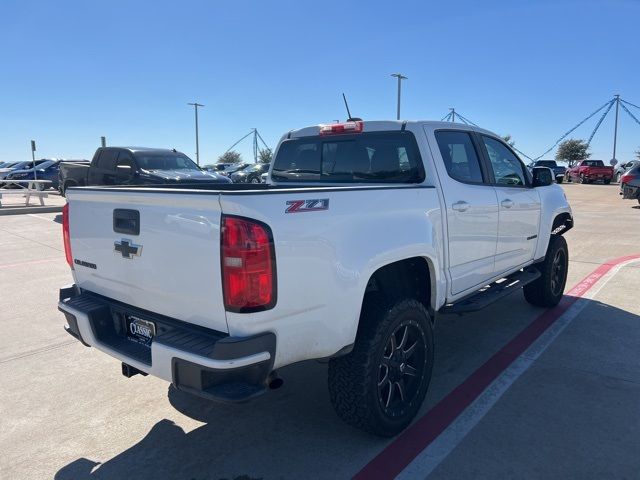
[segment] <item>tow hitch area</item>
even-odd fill
[[[144,376],[148,376],[146,372],[141,371],[134,367],[125,363],[122,363],[122,373],[125,377],[130,378],[136,374],[140,374]]]

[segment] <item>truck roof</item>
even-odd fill
[[[401,130],[403,125],[413,125],[426,126],[431,128],[452,129],[461,129],[470,130],[495,136],[499,136],[493,132],[474,126],[462,123],[427,120],[362,120],[364,125],[364,132]],[[292,130],[284,137],[295,137],[314,136],[319,134],[319,124]]]
[[[174,149],[160,148],[147,147],[133,146],[110,146],[106,147],[99,147],[99,150],[116,149],[123,150],[127,150],[135,154],[136,152],[155,153],[181,153]]]

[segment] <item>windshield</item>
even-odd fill
[[[264,171],[268,170],[269,166],[269,164],[255,164],[257,165],[252,165],[243,170],[243,172],[249,172]]]
[[[604,165],[603,161],[599,160],[588,160],[590,161],[585,161],[583,162],[583,166],[596,167],[604,167]]]
[[[23,161],[25,162],[20,162],[12,164],[11,167],[12,168],[17,170],[22,169],[26,169],[31,168],[31,163],[33,162],[29,162]]]
[[[175,154],[155,153],[153,154],[137,153],[136,158],[139,167],[145,170],[200,170],[200,168],[190,159],[185,155],[176,153]]]
[[[39,164],[37,164],[37,166],[39,170],[42,169],[42,170],[46,169],[52,165],[53,165],[57,162],[53,161],[46,161]]]
[[[548,167],[549,168],[557,167],[557,165],[555,161],[538,161],[536,164],[536,166]]]
[[[409,132],[394,131],[392,132],[375,132],[345,135],[303,137],[284,141],[279,147],[272,172],[272,179],[281,182],[308,182],[351,183],[420,183],[425,177],[422,163],[413,134]]]
[[[225,171],[225,173],[232,173],[243,169],[249,165],[247,164],[236,164],[229,166]]]

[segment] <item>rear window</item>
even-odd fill
[[[537,166],[546,167],[550,168],[557,167],[557,165],[555,161],[537,161],[535,165]]]
[[[393,132],[375,132],[345,135],[303,137],[284,141],[279,147],[271,175],[273,180],[281,182],[373,183],[418,183],[423,181],[425,176],[421,159],[413,133],[395,131]]]
[[[174,154],[152,153],[149,154],[137,152],[135,155],[138,165],[141,169],[148,170],[199,170],[199,167],[190,159],[186,156],[178,153]]]
[[[603,167],[605,166],[602,160],[590,160],[589,161],[585,161],[583,162],[583,166],[596,167]]]

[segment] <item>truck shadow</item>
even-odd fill
[[[305,362],[282,369],[285,386],[245,404],[235,405],[216,404],[181,392],[170,386],[168,390],[168,400],[179,413],[205,424],[187,432],[170,419],[160,419],[139,442],[103,463],[85,458],[79,458],[60,469],[55,476],[55,480],[126,479],[212,479],[256,480],[266,478],[349,478],[375,456],[389,441],[368,435],[343,424],[333,412],[326,389],[326,365],[315,362]],[[431,387],[420,415],[424,414],[542,312],[523,303],[521,294],[513,294],[500,305],[492,306],[480,313],[462,316],[442,316],[436,328],[436,362]],[[573,322],[579,321],[586,310],[607,322],[609,334],[597,341],[611,343],[611,352],[619,348],[618,341],[640,318],[635,314],[589,299],[586,308]],[[580,329],[573,329],[568,337],[559,336],[556,342],[571,343],[583,348]],[[603,328],[593,325],[594,331]]]

